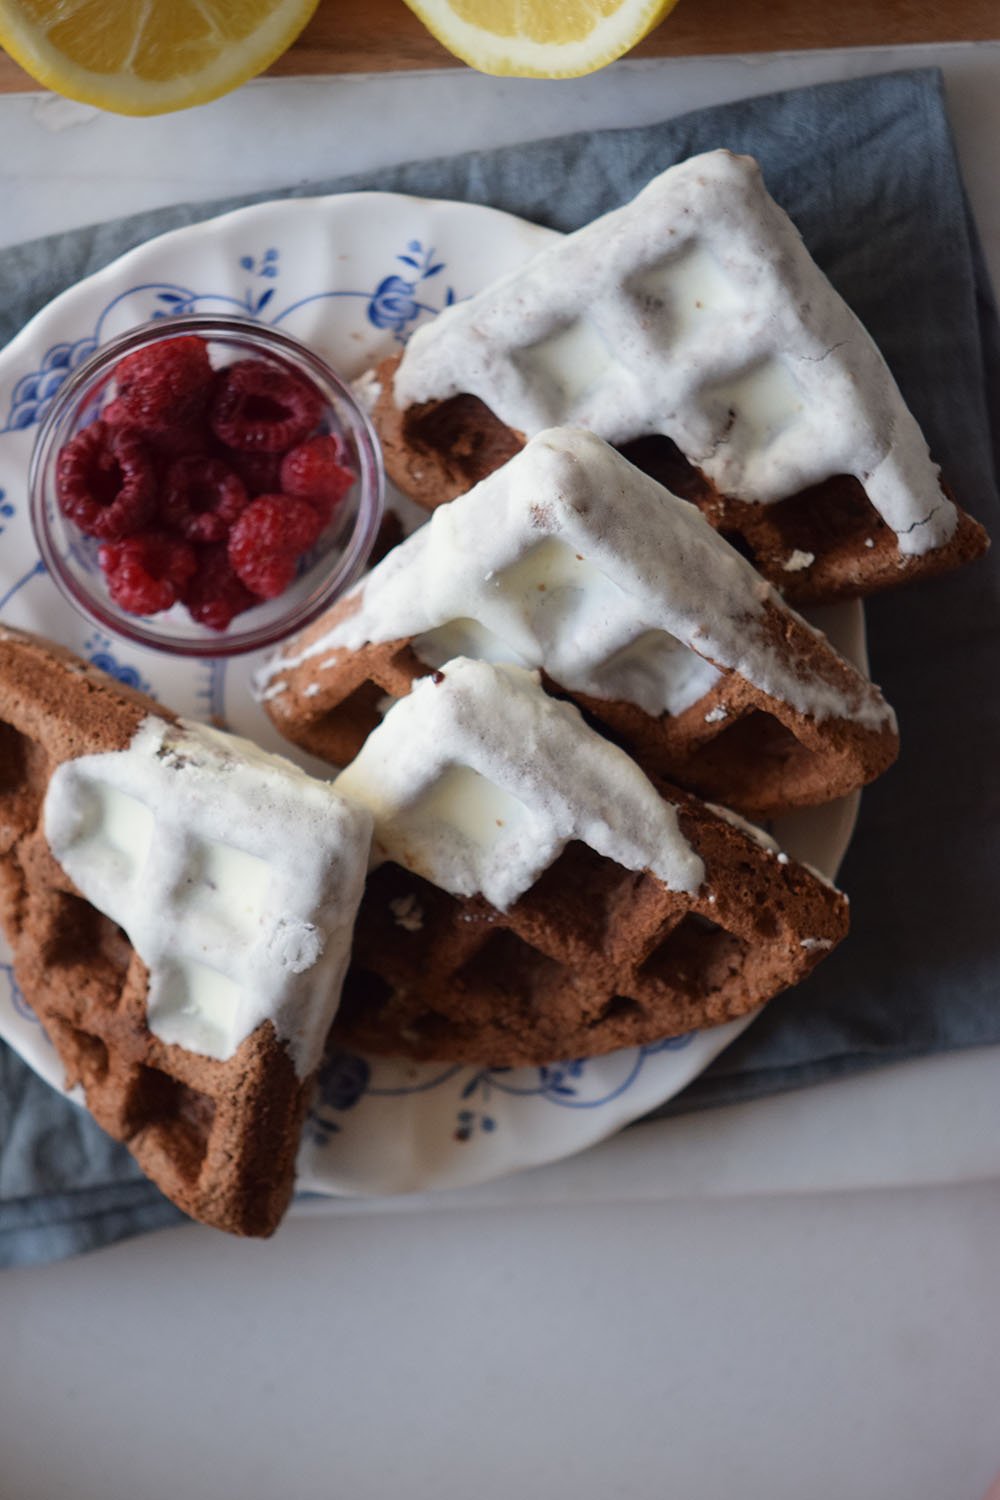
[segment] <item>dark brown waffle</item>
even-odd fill
[[[847,898],[792,861],[784,861],[703,805],[670,789],[670,800],[680,803],[680,829],[706,864],[706,879],[695,896],[672,892],[651,874],[629,872],[580,843],[571,844],[509,912],[501,913],[481,898],[458,900],[394,863],[381,866],[370,878],[357,924],[354,956],[332,1037],[338,1044],[371,1052],[512,1066],[597,1055],[726,1022],[749,1012],[783,989],[801,980],[848,931]]]
[[[570,693],[549,682],[549,689],[576,702],[595,725],[629,751],[643,769],[758,819],[795,807],[822,804],[870,782],[892,764],[898,752],[898,736],[889,723],[871,730],[851,719],[816,720],[752,686],[735,672],[727,672],[708,693],[679,715],[654,718],[633,704]],[[275,675],[267,710],[283,736],[338,766],[349,763],[379,721],[384,696],[404,697],[415,679],[431,671],[415,654],[408,639],[354,650],[322,651]],[[791,614],[768,603],[768,629],[779,656],[846,693],[880,706],[882,697],[822,639]],[[357,593],[342,601],[286,648],[292,662],[358,605]]]
[[[667,437],[648,437],[623,445],[624,455],[675,493],[697,504],[711,524],[731,541],[789,601],[799,606],[867,596],[915,579],[935,576],[976,559],[988,549],[989,540],[983,527],[958,506],[958,525],[948,543],[916,557],[900,553],[896,536],[871,504],[860,482],[852,476],[836,476],[775,504],[761,505],[723,496]],[[380,390],[373,413],[390,479],[416,502],[429,510],[463,493],[511,458],[524,445],[523,435],[505,426],[476,396],[461,395],[400,410],[393,399],[393,383],[401,353],[382,362],[374,372]],[[785,565],[795,552],[814,555],[812,564],[790,572]],[[955,503],[946,486],[942,492]]]
[[[276,1228],[292,1195],[297,1147],[309,1093],[268,1021],[261,1024],[228,1061],[217,1061],[160,1041],[146,1025],[147,971],[121,930],[82,898],[51,855],[41,825],[42,804],[51,774],[65,759],[126,748],[147,713],[173,719],[166,710],[56,647],[0,626],[0,923],[13,950],[16,979],[62,1059],[68,1087],[82,1085],[90,1113],[107,1132],[125,1143],[145,1173],[186,1213],[206,1223],[242,1235],[268,1235]]]

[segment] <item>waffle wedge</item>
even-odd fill
[[[300,1129],[346,965],[370,844],[370,818],[288,764],[231,737],[188,724],[58,647],[0,627],[0,921],[13,952],[16,978],[64,1064],[67,1087],[80,1085],[97,1123],[127,1146],[147,1175],[191,1217],[241,1235],[273,1232],[291,1197]]]
[[[551,698],[524,669],[458,659],[421,681],[388,714],[335,785],[374,815],[376,860],[358,916],[353,957],[332,1035],[342,1046],[425,1059],[450,1059],[510,1066],[599,1054],[732,1020],[803,978],[846,934],[847,899],[742,821],[645,777],[625,753],[588,728],[574,706]]]
[[[832,800],[874,779],[896,758],[896,718],[879,691],[798,615],[691,506],[670,494],[600,439],[579,429],[556,429],[533,438],[508,464],[435,514],[315,625],[285,647],[267,673],[264,689],[269,713],[285,737],[340,765],[352,759],[378,721],[386,696],[402,697],[415,679],[460,653],[540,669],[553,692],[571,697],[602,730],[627,748],[645,770],[755,817]]]
[[[767,193],[754,159],[716,150],[667,169],[628,204],[541,251],[532,261],[416,330],[405,352],[385,361],[364,380],[392,480],[428,509],[465,491],[514,454],[528,438],[553,425],[582,425],[614,444],[702,509],[711,524],[737,541],[763,573],[795,603],[820,603],[867,594],[969,562],[988,546],[986,534],[943,487],[921,432],[874,342],[810,257],[791,221]]]

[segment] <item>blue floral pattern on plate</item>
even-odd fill
[[[563,1108],[592,1110],[620,1096],[635,1082],[648,1059],[667,1051],[677,1052],[689,1046],[696,1033],[687,1033],[636,1049],[629,1072],[604,1092],[585,1097],[582,1086],[588,1065],[586,1058],[534,1068],[473,1068],[452,1064],[429,1078],[389,1087],[374,1082],[371,1064],[363,1057],[340,1050],[327,1057],[317,1085],[317,1100],[307,1122],[315,1145],[323,1145],[342,1127],[329,1111],[343,1113],[354,1109],[367,1094],[374,1098],[398,1098],[458,1083],[454,1140],[464,1143],[472,1139],[477,1130],[489,1134],[497,1128],[497,1121],[487,1108],[494,1093],[519,1098],[536,1097]]]
[[[396,340],[403,344],[415,323],[424,315],[433,315],[456,300],[453,286],[446,286],[439,301],[427,301],[417,292],[423,284],[439,277],[447,267],[431,248],[412,238],[395,258],[405,271],[384,275],[374,288],[338,289],[300,297],[275,312],[277,288],[274,284],[280,275],[281,259],[279,248],[271,246],[259,253],[244,253],[238,257],[239,268],[255,282],[268,281],[268,286],[249,285],[242,297],[220,292],[204,291],[171,283],[144,283],[129,287],[110,300],[99,315],[92,331],[70,343],[62,341],[46,350],[39,367],[23,375],[15,384],[5,424],[0,433],[23,430],[42,421],[54,397],[70,374],[104,342],[109,319],[125,303],[141,299],[146,305],[145,317],[153,320],[210,310],[251,318],[277,326],[310,302],[332,299],[357,299],[365,302],[368,319],[375,328],[391,331]]]
[[[444,262],[436,259],[433,248],[425,248],[418,239],[408,242],[406,251],[396,256],[397,261],[409,270],[409,274],[391,273],[379,283],[369,303],[367,315],[374,327],[390,330],[398,342],[405,343],[410,328],[423,313],[437,313],[440,309],[418,300],[417,291],[421,283],[439,275],[445,268]],[[455,301],[454,290],[448,286],[442,306],[449,306]]]
[[[114,645],[110,637],[96,630],[84,644],[83,653],[92,664],[126,686],[147,694],[152,694],[153,690],[151,685],[133,665],[121,661],[115,653]]]
[[[95,351],[99,340],[96,335],[87,335],[71,343],[59,342],[48,349],[39,368],[26,374],[17,382],[12,393],[6,425],[1,431],[21,430],[41,421],[53,399],[69,375]]]

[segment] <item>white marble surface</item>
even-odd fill
[[[0,1282],[0,1500],[150,1500],[343,1496],[421,1500],[536,1494],[716,1500],[735,1492],[754,1500],[979,1499],[1000,1463],[1000,1098],[993,1050],[918,1064],[778,1099],[637,1130],[571,1163],[462,1195],[329,1211],[305,1207],[269,1245],[242,1245],[191,1227]],[[326,176],[390,160],[595,126],[645,122],[698,105],[813,81],[939,61],[944,66],[964,170],[996,273],[1000,268],[1000,202],[994,183],[1000,132],[1000,43],[966,47],[624,64],[576,84],[526,85],[462,73],[260,84],[202,110],[160,121],[121,121],[37,97],[0,99],[0,127],[18,149],[6,155],[0,244],[159,203]]]
[[[0,1284],[4,1360],[0,1377],[0,1492],[6,1500],[275,1500],[470,1500],[667,1500],[980,1500],[1000,1462],[1000,1300],[997,1290],[1000,1190],[954,1188],[829,1197],[517,1208],[502,1212],[290,1223],[272,1244],[227,1243],[201,1229],[177,1230],[68,1265],[8,1275]]]
[[[705,59],[676,59],[624,62],[586,79],[549,83],[495,79],[465,71],[260,82],[222,100],[178,116],[126,121],[49,96],[5,97],[0,103],[5,138],[18,143],[5,157],[0,245],[156,205],[311,181],[424,156],[533,139],[580,129],[646,124],[690,109],[803,84],[935,64],[945,71],[950,109],[969,188],[985,236],[994,246],[994,277],[1000,281],[1000,196],[996,191],[996,145],[1000,137],[1000,41],[992,43]]]

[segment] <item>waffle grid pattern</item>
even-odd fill
[[[385,863],[371,876],[359,916],[353,958],[333,1034],[341,1045],[427,1058],[452,1058],[506,1067],[602,1053],[734,1019],[801,978],[846,931],[846,901],[836,891],[689,799],[670,791],[681,804],[681,830],[706,864],[706,881],[695,895],[673,892],[649,872],[630,872],[578,842],[571,843],[509,911],[500,912],[481,897],[455,898],[396,863]]]
[[[0,920],[12,946],[18,981],[64,1063],[67,1087],[82,1085],[89,1110],[105,1131],[128,1145],[143,1171],[190,1216],[239,1234],[266,1235],[275,1228],[292,1194],[296,1147],[307,1096],[288,1056],[269,1026],[259,1028],[223,1063],[162,1042],[149,1031],[145,1018],[148,973],[122,931],[77,893],[50,852],[41,824],[43,802],[50,776],[61,759],[54,722],[46,711],[19,713],[17,703],[0,718]],[[80,675],[65,674],[60,707],[78,725],[95,712],[93,684]],[[126,733],[142,719],[143,710],[110,703]],[[77,753],[115,748],[95,734],[93,744],[78,744]]]
[[[599,731],[624,746],[645,770],[760,820],[792,807],[820,803],[843,795],[883,771],[895,756],[899,740],[891,727],[874,734],[849,721],[815,721],[756,689],[734,673],[727,673],[705,694],[679,715],[654,718],[632,704],[564,692],[556,683],[545,681],[554,695],[569,697]],[[284,688],[270,697],[266,707],[282,734],[312,753],[341,767],[353,759],[383,715],[388,700],[407,695],[414,681],[430,671],[406,639],[309,659],[287,670],[279,680]]]

